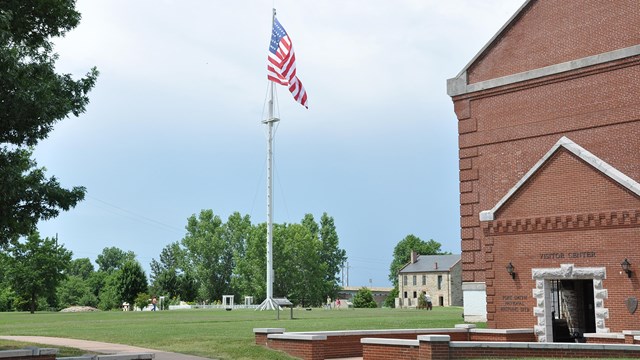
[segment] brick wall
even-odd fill
[[[479,60],[469,71],[470,83],[486,80],[568,61],[640,44],[640,34],[637,30],[640,19],[640,8],[636,0],[617,0],[613,1],[591,0],[570,1],[562,0],[546,0],[542,1],[532,1],[516,24],[507,30]]]
[[[607,307],[610,311],[607,326],[613,331],[629,328],[640,319],[626,310],[624,300],[638,293],[640,283],[636,277],[619,276],[619,263],[626,257],[633,257],[632,263],[640,264],[638,241],[640,229],[637,223],[628,223],[626,230],[620,227],[571,229],[565,227],[592,222],[634,221],[635,210],[640,208],[640,198],[591,169],[574,156],[560,152],[500,210],[497,220],[489,224],[480,224],[479,213],[492,208],[561,137],[565,136],[636,181],[640,181],[640,157],[635,149],[640,149],[640,56],[636,55],[600,64],[454,96],[454,107],[459,123],[460,214],[461,220],[462,278],[464,282],[485,282],[487,287],[487,318],[490,329],[534,325],[532,290],[535,284],[531,278],[531,267],[557,266],[554,262],[536,261],[542,251],[574,251],[582,248],[599,249],[597,259],[561,262],[585,266],[606,266],[608,278],[602,284],[608,291]],[[624,0],[613,2],[595,0],[577,1],[532,1],[525,10],[467,71],[469,84],[556,64],[640,44],[640,32],[632,31],[640,21],[640,8],[635,0]],[[500,308],[508,307],[502,297],[521,296],[522,311],[500,315]],[[504,267],[512,259],[519,273],[515,280],[506,274]],[[547,233],[518,231],[519,226],[544,228]]]
[[[420,359],[425,360],[442,360],[492,358],[504,359],[517,358],[640,358],[640,346],[584,344],[554,344],[520,343],[451,342],[437,336],[422,336],[418,338],[419,348],[418,352],[415,351],[415,343],[407,344],[402,344],[389,338],[386,344],[382,341],[374,342],[369,339],[363,339],[364,354],[363,360],[379,359],[410,360]]]
[[[324,341],[313,341],[295,340],[273,339],[268,339],[268,347],[271,349],[282,351],[292,356],[306,360],[321,360],[325,359],[325,354],[324,352],[325,348]]]
[[[390,360],[413,359],[419,359],[419,347],[415,346],[395,346],[368,344],[363,347],[363,353],[362,355],[363,359],[372,360]]]

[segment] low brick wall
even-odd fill
[[[419,353],[419,342],[416,340],[400,340],[392,339],[395,341],[387,342],[382,341],[378,344],[372,339],[363,348],[363,359],[376,360],[399,359],[418,359]]]
[[[292,335],[278,334],[268,335],[267,348],[283,351],[292,356],[307,360],[322,360],[326,358],[324,354],[326,337],[319,335],[306,335],[298,334]]]
[[[75,357],[71,357],[55,358],[58,360],[151,360],[155,358],[155,354],[151,353],[125,353],[121,354],[112,354],[90,355],[84,355]]]
[[[0,351],[0,360],[55,360],[58,349],[52,348],[39,348],[31,347],[29,348],[13,350],[4,350]]]
[[[596,333],[584,334],[585,339],[586,343],[595,344],[640,344],[640,331],[636,330],[626,330],[621,333]]]
[[[308,352],[311,347],[317,352],[322,354],[322,359],[328,359],[358,357],[364,356],[364,350],[361,342],[362,338],[375,339],[416,340],[418,336],[427,335],[447,335],[451,341],[536,341],[533,329],[476,329],[474,324],[460,324],[453,328],[405,329],[334,331],[327,331],[288,333],[282,328],[254,328],[255,344],[286,352],[291,355],[306,359],[318,359],[317,354],[310,355]]]
[[[462,327],[446,329],[439,328],[431,329],[399,329],[377,330],[331,331],[287,333],[283,328],[254,328],[255,344],[265,346],[274,349],[284,351],[291,355],[306,359],[317,359],[316,355],[305,355],[310,345],[304,343],[313,342],[312,347],[322,354],[322,359],[346,358],[363,356],[362,338],[391,338],[403,340],[415,340],[417,336],[429,334],[444,334],[455,340],[469,340],[469,329],[475,325],[466,325]]]
[[[54,348],[43,348],[29,347],[29,348],[13,350],[0,350],[0,360],[150,360],[155,358],[154,354],[150,353],[107,354],[101,355],[85,355],[74,357],[57,357],[58,349]]]
[[[357,357],[376,360],[389,359],[440,359],[506,358],[519,357],[570,357],[574,358],[589,357],[595,358],[602,357],[614,358],[619,357],[640,358],[640,331],[624,331],[620,333],[585,334],[586,343],[537,343],[533,329],[477,329],[471,324],[460,324],[454,328],[422,329],[357,330],[351,331],[330,331],[287,333],[284,328],[254,328],[256,344],[284,352],[303,359],[312,360]]]
[[[469,330],[469,336],[468,341],[497,342],[536,342],[537,339],[533,330],[529,328],[527,329],[472,329]],[[451,338],[452,341],[460,341],[457,339]]]
[[[553,358],[640,358],[640,345],[596,344],[574,343],[505,342],[450,341],[447,335],[427,335],[421,336],[414,342],[402,344],[395,339],[362,339],[364,360],[445,360],[491,358],[498,359],[524,358],[528,357]],[[416,355],[416,345],[418,350]]]

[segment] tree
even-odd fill
[[[390,308],[395,308],[395,299],[398,298],[399,292],[398,288],[396,285],[389,293],[387,297],[384,302],[384,306]]]
[[[64,279],[57,288],[57,296],[59,305],[63,308],[71,306],[90,306],[94,307],[98,305],[97,297],[93,294],[87,281],[79,276],[71,275]]]
[[[235,283],[239,293],[246,295],[253,295],[258,303],[265,299],[266,292],[266,222],[250,227],[245,247],[245,256],[238,260],[236,271]]]
[[[77,258],[79,259],[74,259],[70,262],[68,270],[68,276],[76,276],[86,281],[94,272],[94,267],[89,258]]]
[[[324,276],[325,286],[325,295],[334,298],[339,288],[338,282],[339,280],[338,276],[341,266],[347,259],[345,250],[339,248],[339,240],[333,217],[328,216],[326,212],[321,216],[320,227],[320,239],[322,243],[320,254],[321,261],[326,265],[326,271]]]
[[[181,267],[184,262],[184,252],[180,247],[179,243],[175,242],[168,245],[163,248],[159,257],[159,261],[153,259],[150,265],[151,271],[150,275],[151,283],[151,289],[152,293],[173,296],[179,295],[180,289],[180,279],[179,275]]]
[[[368,288],[364,287],[360,289],[355,295],[353,300],[353,304],[355,308],[377,308],[377,304],[375,301],[371,292]]]
[[[239,212],[235,212],[229,216],[223,227],[220,235],[223,241],[231,248],[232,256],[230,260],[226,262],[227,269],[224,271],[230,274],[230,292],[227,294],[233,294],[237,296],[243,295],[239,290],[239,281],[238,265],[246,255],[247,240],[249,236],[252,226],[249,215],[242,216]]]
[[[281,294],[286,296],[294,303],[304,306],[319,306],[326,297],[324,290],[326,269],[326,265],[321,260],[321,251],[322,245],[318,239],[313,237],[307,227],[299,224],[274,225],[274,269],[275,273],[274,290],[274,295]],[[276,247],[280,250],[275,252]]]
[[[141,312],[142,310],[150,304],[150,298],[149,294],[145,293],[138,293],[135,299],[135,307],[140,309]]]
[[[106,273],[112,273],[116,270],[120,269],[129,261],[135,261],[135,254],[131,251],[126,252],[116,247],[108,247],[103,249],[102,253],[97,256],[96,261],[99,267],[99,271],[102,271]]]
[[[233,254],[232,245],[225,242],[222,236],[223,226],[221,219],[210,210],[202,210],[198,216],[192,215],[189,219],[186,227],[187,233],[181,242],[186,250],[186,258],[199,284],[199,300],[211,300],[219,298],[225,294],[229,294],[231,290],[231,282]]]
[[[130,304],[134,304],[136,297],[141,293],[146,293],[148,289],[147,279],[141,265],[136,260],[128,260],[117,273],[116,280],[117,287],[120,300],[127,302]]]
[[[0,79],[0,194],[0,245],[18,241],[21,236],[28,236],[35,231],[38,221],[56,217],[61,210],[67,211],[84,198],[85,187],[74,187],[70,190],[62,188],[55,177],[46,178],[44,168],[38,168],[30,149],[47,136],[54,124],[72,114],[76,116],[84,112],[89,100],[87,94],[94,86],[99,72],[94,68],[83,78],[74,81],[69,74],[57,74],[54,69],[57,56],[53,51],[52,40],[77,26],[81,16],[75,9],[75,0],[49,0],[45,2],[0,1],[0,68],[2,72]]]
[[[447,254],[441,251],[441,244],[431,239],[425,242],[418,237],[412,234],[408,235],[395,246],[393,254],[393,259],[390,266],[389,279],[396,289],[398,285],[398,271],[410,261],[411,252],[414,251],[421,255],[428,255]]]
[[[8,273],[13,290],[21,297],[29,302],[29,309],[31,313],[35,312],[39,298],[43,297],[47,298],[56,293],[56,287],[65,277],[64,273],[71,259],[72,254],[61,245],[58,245],[57,240],[48,238],[41,239],[39,233],[35,232],[28,237],[24,243],[17,242],[9,248],[9,252],[12,256],[10,260],[10,267]]]

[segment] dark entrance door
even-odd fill
[[[595,308],[594,303],[593,280],[551,280],[552,302],[553,334],[553,342],[570,342],[579,341],[583,338],[583,334],[595,332]]]

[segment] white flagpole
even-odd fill
[[[266,280],[267,278],[266,289],[266,298],[258,308],[258,310],[276,310],[278,306],[273,299],[273,285],[274,281],[273,262],[273,208],[273,193],[272,189],[273,163],[273,124],[280,120],[274,117],[274,83],[270,81],[268,105],[268,118],[262,122],[268,126],[267,167],[267,249]],[[274,7],[273,11],[272,26],[275,20],[276,11]]]

